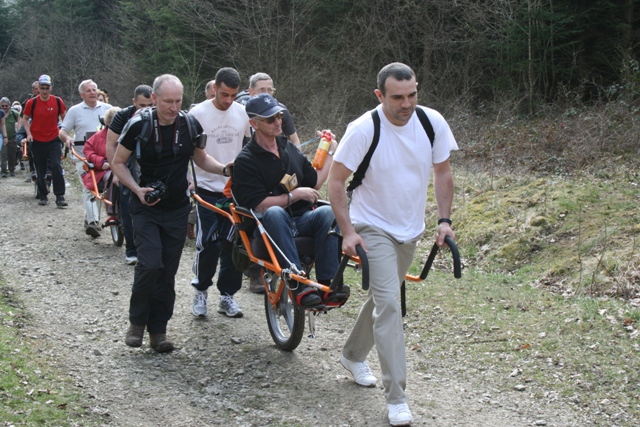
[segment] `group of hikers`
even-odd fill
[[[175,279],[187,235],[192,207],[190,189],[208,203],[221,206],[229,202],[229,186],[236,204],[260,213],[262,225],[293,268],[303,271],[293,238],[300,236],[315,238],[315,282],[329,285],[338,268],[338,252],[356,256],[357,245],[366,250],[370,272],[370,289],[343,348],[340,362],[359,386],[374,387],[378,380],[365,360],[375,346],[380,365],[390,425],[411,425],[413,418],[406,399],[406,358],[399,288],[411,264],[418,241],[424,233],[427,190],[432,171],[439,222],[435,225],[437,245],[443,246],[446,235],[454,238],[450,218],[453,195],[453,179],[449,156],[458,146],[446,120],[435,110],[417,105],[418,90],[415,72],[403,63],[390,63],[380,70],[374,92],[380,104],[351,123],[339,143],[330,130],[331,140],[324,164],[315,168],[299,148],[301,144],[288,109],[275,99],[273,80],[263,72],[250,76],[248,90],[240,91],[241,79],[235,68],[221,68],[205,89],[206,99],[183,112],[183,86],[178,77],[168,74],[159,75],[151,86],[141,85],[134,90],[133,105],[120,109],[99,98],[98,85],[90,79],[80,83],[78,89],[82,102],[67,109],[63,101],[51,94],[52,80],[48,75],[39,76],[33,97],[22,106],[18,126],[7,120],[4,99],[0,100],[5,115],[2,135],[16,147],[15,134],[7,131],[22,126],[33,157],[40,205],[48,205],[48,176],[52,180],[56,206],[66,207],[64,177],[59,163],[64,145],[93,164],[97,182],[109,180],[120,188],[120,207],[126,243],[125,262],[135,266],[129,306],[129,326],[124,338],[127,346],[141,347],[147,330],[151,348],[160,354],[175,349],[166,329],[174,311]],[[243,273],[249,276],[250,291],[264,292],[263,278],[254,266],[244,272],[236,270],[231,254],[221,249],[226,218],[196,203],[195,211],[196,253],[193,265],[193,316],[207,317],[208,291],[218,270],[216,285],[220,295],[216,311],[237,319],[243,314],[234,297],[242,285]],[[85,232],[94,238],[100,236],[100,210],[90,180],[84,178]],[[313,287],[300,285],[291,291],[297,305],[310,309],[321,306],[328,298]],[[318,205],[319,191],[326,181],[329,205]],[[328,232],[336,222],[343,239],[341,248],[336,234]],[[347,181],[354,172],[357,182],[346,191]],[[86,174],[82,162],[76,159],[78,174]],[[11,176],[19,161],[9,159]],[[193,174],[188,173],[190,161],[195,163]]]

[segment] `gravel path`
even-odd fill
[[[46,207],[38,206],[33,194],[33,184],[25,183],[23,172],[0,181],[0,267],[6,279],[33,318],[28,334],[36,338],[45,358],[68,375],[96,414],[109,426],[195,426],[199,425],[270,426],[387,426],[383,393],[381,387],[367,389],[356,386],[338,362],[341,347],[364,294],[354,286],[349,310],[336,310],[317,318],[317,339],[305,338],[295,352],[287,353],[275,348],[267,329],[262,298],[243,289],[235,297],[245,313],[243,318],[231,319],[217,313],[215,292],[210,292],[209,318],[197,321],[190,313],[192,292],[190,285],[193,243],[187,243],[176,280],[177,299],[175,313],[167,332],[179,349],[162,356],[150,350],[146,341],[141,349],[127,348],[123,341],[128,322],[127,317],[129,291],[134,269],[124,264],[124,250],[113,245],[107,229],[100,238],[93,239],[84,233],[81,194],[76,180],[67,186],[68,209],[58,209],[52,201]],[[408,351],[409,374],[407,391],[416,426],[581,426],[593,424],[585,416],[558,402],[547,404],[519,391],[501,391],[481,377],[472,382],[460,380],[439,361],[428,361],[434,372],[425,376],[412,368],[424,362],[418,352]],[[377,360],[373,354],[369,361],[376,375],[380,375]]]

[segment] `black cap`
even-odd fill
[[[265,118],[273,116],[278,113],[285,110],[272,96],[267,93],[262,93],[251,97],[246,103],[245,107],[247,114],[251,117],[258,117]]]

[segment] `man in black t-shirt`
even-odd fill
[[[318,192],[328,175],[332,160],[330,155],[320,170],[316,171],[309,160],[289,141],[281,136],[282,116],[283,108],[266,92],[250,98],[245,107],[255,132],[251,140],[241,151],[234,161],[232,188],[239,205],[260,212],[262,216],[261,222],[273,241],[292,265],[291,266],[280,256],[279,261],[282,266],[303,271],[293,238],[299,236],[314,237],[316,258],[315,263],[316,282],[328,286],[338,267],[338,242],[336,236],[327,234],[334,220],[330,206],[315,207],[319,197]],[[293,291],[298,305],[309,308],[323,304],[323,300],[314,287],[300,284]],[[287,174],[296,179],[288,179],[288,186],[282,183]],[[332,139],[331,150],[335,150],[337,143]]]
[[[147,122],[141,114],[135,115],[123,129],[112,163],[112,170],[124,185],[131,190],[129,207],[135,231],[138,262],[136,266],[129,310],[130,325],[124,342],[131,347],[141,347],[145,328],[149,331],[151,347],[157,352],[168,352],[174,349],[173,343],[166,336],[167,324],[172,316],[175,302],[175,278],[186,237],[188,215],[190,210],[190,203],[187,194],[187,171],[190,158],[201,168],[210,173],[223,174],[225,166],[204,152],[205,138],[200,136],[202,129],[199,123],[180,111],[184,87],[176,76],[165,74],[156,78],[153,87],[152,99],[157,108],[151,110],[151,125]],[[126,164],[133,152],[140,167],[139,183],[132,175]],[[197,129],[189,129],[191,119]],[[149,130],[147,135],[142,134],[145,128]],[[164,185],[165,191],[159,190]]]
[[[108,129],[106,150],[107,154],[107,159],[111,162],[115,153],[119,137],[124,127],[134,114],[140,109],[153,106],[151,97],[152,93],[152,88],[147,85],[138,85],[135,90],[132,105],[119,111],[114,117]],[[134,266],[137,262],[137,253],[134,242],[133,231],[133,227],[129,210],[129,190],[120,184],[121,195],[125,196],[120,198],[120,210],[125,240],[125,264]]]

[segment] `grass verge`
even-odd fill
[[[65,377],[39,355],[37,337],[29,335],[25,328],[29,321],[28,314],[21,306],[11,290],[0,277],[0,402],[0,417],[3,426],[88,426],[98,424],[81,404],[83,398],[73,391],[73,385],[70,378]]]

